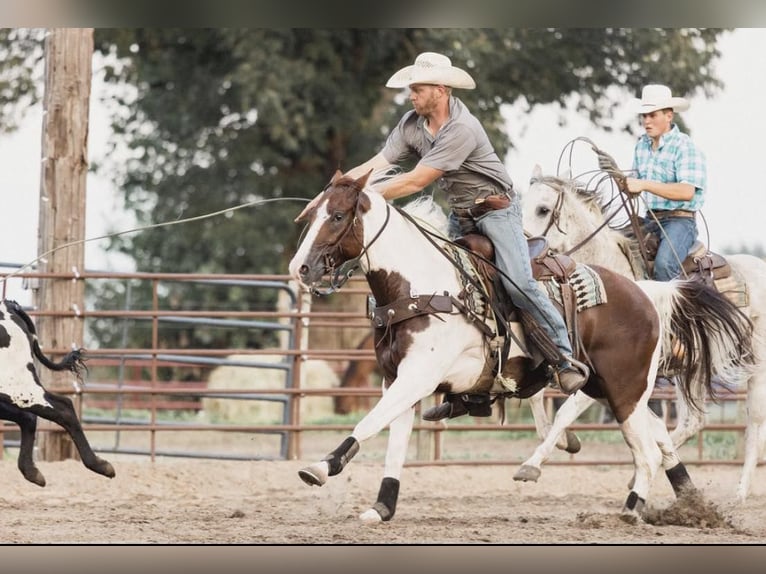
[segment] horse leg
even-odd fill
[[[406,459],[407,449],[414,422],[415,408],[410,408],[393,420],[389,427],[389,436],[385,459],[384,475],[375,504],[369,509],[360,515],[360,519],[365,522],[374,522],[389,521],[394,515],[397,503],[401,473]]]
[[[677,420],[676,427],[670,434],[676,448],[680,448],[683,444],[700,431],[704,425],[704,413],[696,409],[689,405],[683,396],[679,384],[676,384],[676,398]],[[704,403],[704,388],[698,384],[692,384],[691,391],[699,405]]]
[[[620,424],[622,434],[632,453],[634,465],[634,472],[631,489],[621,512],[621,518],[627,522],[635,523],[641,520],[641,511],[645,505],[650,487],[656,473],[662,463],[662,455],[654,436],[652,418],[656,415],[648,408],[648,401],[649,391],[643,396],[627,419]]]
[[[566,428],[570,425],[590,406],[595,402],[593,398],[580,391],[570,395],[554,416],[554,420],[542,442],[536,449],[531,457],[520,466],[513,478],[517,481],[537,481],[541,473],[541,466],[550,456],[555,446],[558,438]]]
[[[399,376],[383,394],[381,398],[373,408],[355,427],[351,434],[333,451],[320,461],[299,471],[300,478],[309,485],[322,486],[330,476],[338,475],[358,451],[360,443],[376,435],[389,425],[406,410],[414,407],[417,402],[433,393],[444,376],[446,370],[433,371],[433,365],[422,362],[419,368],[407,368],[406,359],[399,364]]]
[[[741,473],[736,495],[739,502],[744,502],[749,494],[751,481],[759,459],[763,457],[766,444],[766,374],[759,371],[752,376],[748,382],[748,388],[746,400],[747,408],[747,418],[745,434],[745,442],[744,463]]]
[[[50,406],[36,405],[29,406],[28,410],[36,415],[58,424],[71,436],[84,465],[89,469],[97,473],[110,478],[115,477],[115,471],[111,464],[94,453],[82,429],[79,419],[78,419],[71,400],[67,397],[45,391],[44,397]]]
[[[20,407],[14,404],[0,401],[0,419],[7,420],[16,423],[20,429],[20,445],[17,465],[25,479],[42,487],[46,484],[45,478],[36,466],[33,457],[33,452],[37,422],[37,417],[32,413],[24,410]]]
[[[542,441],[549,435],[552,424],[548,417],[544,402],[545,389],[544,388],[527,399],[529,403],[538,436]],[[576,434],[566,428],[564,433],[559,435],[556,439],[555,447],[571,454],[575,454],[581,450],[581,444]]]
[[[649,417],[657,446],[658,446],[662,455],[662,467],[665,471],[667,477],[673,488],[676,498],[695,490],[695,488],[677,451],[670,436],[670,434],[663,420],[652,411]]]

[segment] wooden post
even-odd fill
[[[43,257],[38,266],[40,272],[72,273],[84,271],[84,245],[80,241],[85,238],[85,222],[88,126],[94,41],[92,28],[75,29],[57,28],[48,31],[45,42],[45,89],[43,107],[41,182],[39,211],[38,254]],[[84,286],[82,282],[70,279],[41,279],[39,289],[35,295],[36,307],[42,311],[80,311],[84,304]],[[41,346],[51,349],[69,349],[83,345],[83,321],[76,317],[38,317],[36,323]],[[47,432],[40,435],[38,442],[40,458],[46,462],[78,457],[73,444],[65,433]],[[42,382],[49,390],[72,389],[72,375],[40,370]],[[50,251],[74,242],[73,246]]]

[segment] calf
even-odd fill
[[[0,418],[14,422],[20,427],[21,434],[18,467],[26,479],[40,486],[45,486],[45,479],[33,461],[33,449],[38,416],[56,423],[63,427],[72,438],[84,465],[95,472],[111,478],[116,474],[112,465],[95,454],[85,436],[70,398],[45,390],[40,381],[34,363],[36,357],[46,368],[57,371],[67,370],[79,377],[85,368],[82,350],[74,350],[67,354],[61,362],[55,363],[42,353],[32,321],[17,302],[5,299],[0,304]]]

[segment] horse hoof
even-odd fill
[[[565,450],[565,452],[572,454],[578,453],[581,449],[581,443],[579,439],[576,434],[571,431],[567,430],[565,433],[567,444]]]
[[[382,518],[378,512],[374,509],[369,509],[363,513],[359,515],[359,519],[363,522],[367,524],[376,524],[382,522]]]
[[[320,486],[324,485],[328,478],[328,471],[326,463],[320,463],[301,469],[298,473],[300,478],[307,484],[311,486]]]
[[[639,513],[634,510],[623,509],[623,510],[619,516],[622,521],[628,524],[632,525],[636,525],[644,521],[643,520]]]
[[[541,474],[541,470],[539,468],[528,465],[522,465],[513,477],[513,480],[518,481],[530,481],[537,482],[537,481]]]

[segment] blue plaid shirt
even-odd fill
[[[695,146],[690,137],[679,130],[676,124],[672,124],[671,130],[661,136],[658,149],[652,151],[652,139],[644,133],[639,139],[634,150],[633,170],[637,178],[658,181],[664,183],[688,183],[695,186],[694,196],[688,201],[669,200],[647,192],[643,193],[647,208],[651,210],[670,210],[679,209],[695,211],[700,210],[704,202],[706,183],[706,161],[703,153]]]

